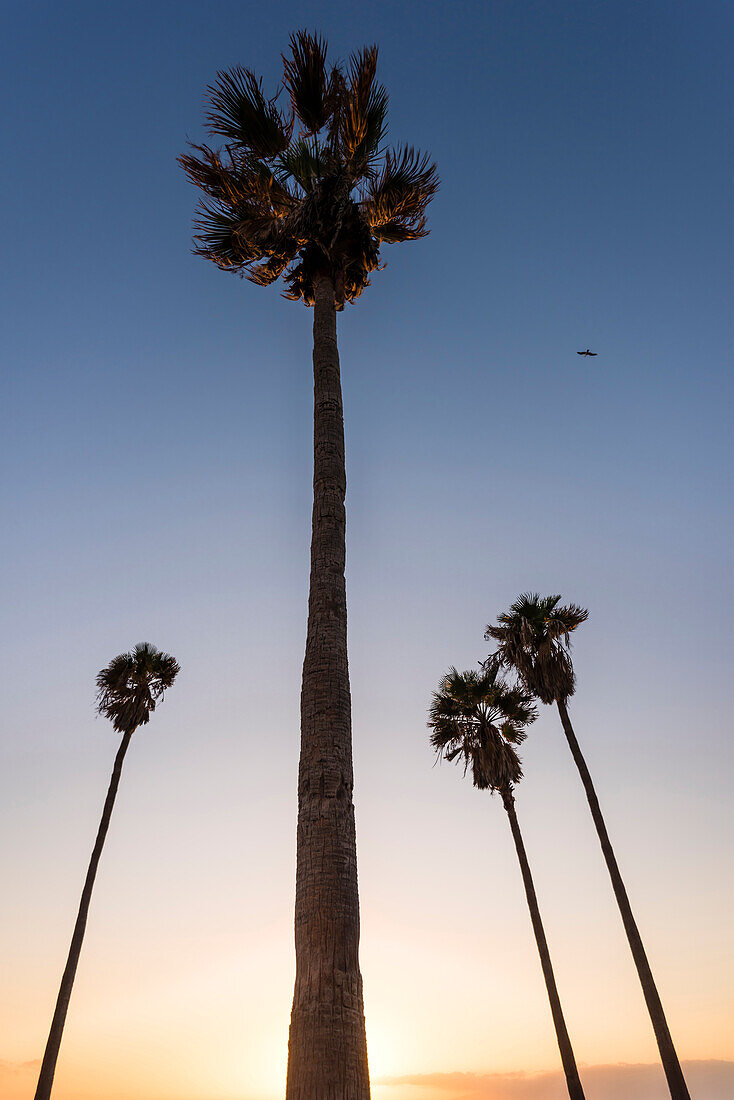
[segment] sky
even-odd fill
[[[300,673],[305,635],[311,480],[310,311],[224,273],[190,253],[195,195],[174,158],[203,136],[203,90],[221,68],[254,67],[274,91],[289,33],[305,25],[327,35],[335,59],[374,40],[390,96],[391,138],[431,151],[442,177],[426,240],[385,249],[386,268],[339,320],[348,462],[348,595],[365,1006],[374,1100],[552,1100],[563,1095],[556,1044],[511,837],[501,805],[448,765],[434,766],[425,724],[430,694],[450,664],[469,669],[488,654],[483,629],[523,590],[558,593],[591,609],[573,647],[579,686],[570,706],[695,1100],[734,1095],[734,986],[730,711],[731,597],[731,200],[732,6],[720,0],[586,0],[338,4],[175,2],[14,2],[7,6],[2,44],[3,119],[4,359],[0,413],[2,603],[5,621],[0,762],[0,1097],[31,1100],[117,740],[93,709],[95,674],[116,654],[145,639],[178,657],[181,677],[130,749],[98,877],[56,1077],[55,1100],[271,1100],[282,1095],[294,967],[292,936]],[[578,777],[555,714],[546,707],[525,743],[517,803],[568,1024],[590,1100],[664,1100],[655,1044]]]

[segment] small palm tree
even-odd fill
[[[380,265],[380,247],[426,236],[426,209],[438,187],[436,168],[425,155],[409,147],[386,147],[388,95],[377,79],[377,47],[363,48],[345,64],[327,65],[327,42],[304,31],[291,36],[281,87],[271,99],[253,71],[239,67],[220,73],[208,90],[208,128],[223,150],[200,144],[179,159],[188,177],[203,193],[194,251],[225,271],[243,275],[261,287],[283,278],[286,296],[313,307],[314,459],[311,565],[306,648],[302,679],[295,920],[296,974],[290,1029],[286,1094],[289,1100],[368,1100],[370,1092],[361,976],[359,968],[359,923],[345,581],[345,452],[336,313],[360,295]],[[281,90],[287,94],[284,110],[277,103]]]
[[[563,1014],[532,877],[515,809],[513,789],[522,777],[521,765],[515,747],[525,739],[524,728],[538,717],[531,696],[522,690],[508,686],[496,665],[483,670],[460,673],[454,668],[445,676],[431,703],[428,726],[432,729],[431,742],[439,757],[449,761],[464,760],[465,772],[470,767],[475,788],[499,792],[507,813],[519,861],[569,1094],[570,1100],[584,1100],[584,1095]]]
[[[497,642],[497,652],[489,658],[485,667],[498,665],[516,670],[525,688],[547,705],[556,703],[565,734],[584,787],[651,1019],[672,1100],[691,1100],[642,941],[609,837],[589,770],[576,738],[567,709],[568,700],[574,694],[576,681],[570,652],[572,632],[588,618],[588,611],[574,604],[560,605],[560,595],[544,597],[534,594],[523,594],[511,606],[508,613],[498,616],[498,625],[487,627],[485,638]]]
[[[84,936],[93,887],[119,784],[123,762],[132,736],[138,727],[147,723],[166,689],[172,685],[179,671],[179,665],[173,657],[158,650],[148,643],[140,643],[131,652],[117,656],[97,677],[97,711],[112,721],[113,728],[123,735],[116,757],[97,835],[85,881],[66,966],[63,974],[34,1100],[49,1100],[67,1012]]]

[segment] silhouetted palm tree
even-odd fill
[[[689,1093],[669,1030],[661,1002],[606,827],[588,767],[582,754],[569,717],[567,704],[575,689],[575,675],[570,653],[570,634],[588,618],[588,611],[574,604],[560,605],[561,596],[540,597],[536,594],[523,594],[511,606],[508,613],[498,616],[498,625],[486,627],[485,639],[498,642],[497,653],[488,659],[488,666],[497,660],[503,667],[515,669],[526,689],[546,704],[556,703],[566,737],[583,784],[650,1015],[672,1100],[690,1100]]]
[[[359,926],[344,568],[346,483],[340,367],[337,346],[336,312],[359,295],[379,265],[381,245],[426,236],[425,211],[439,184],[434,164],[412,148],[386,149],[388,93],[376,79],[377,47],[364,48],[344,65],[327,66],[325,40],[302,31],[292,36],[282,82],[290,102],[286,112],[264,93],[261,79],[243,67],[220,73],[208,92],[210,132],[225,145],[222,152],[201,144],[179,159],[189,177],[204,193],[194,250],[224,270],[244,275],[262,287],[283,277],[286,296],[314,307],[313,334],[314,406],[314,487],[308,627],[302,686],[295,931],[297,968],[290,1029],[287,1086],[287,1100],[367,1100],[369,1088],[362,987],[358,958]]]
[[[112,721],[113,727],[122,737],[113,768],[112,775],[84,885],[66,966],[63,974],[34,1100],[46,1100],[50,1097],[61,1040],[84,935],[93,887],[119,784],[123,762],[132,736],[138,727],[147,723],[166,689],[172,685],[179,671],[179,666],[175,659],[147,643],[140,643],[132,652],[117,656],[97,677],[97,711]]]
[[[481,672],[471,671],[460,673],[454,668],[445,676],[431,703],[428,726],[432,729],[431,742],[438,755],[450,761],[463,759],[466,770],[471,768],[474,787],[499,792],[507,813],[521,869],[525,890],[547,990],[562,1063],[571,1100],[585,1100],[558,993],[533,881],[515,809],[513,789],[522,777],[521,765],[515,747],[525,739],[524,727],[536,719],[537,713],[532,704],[532,696],[517,688],[508,687],[496,665]]]

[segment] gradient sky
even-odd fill
[[[122,2],[10,4],[2,40],[4,233],[1,580],[6,642],[2,668],[0,991],[0,1096],[30,1100],[117,741],[92,708],[94,675],[115,654],[144,639],[176,654],[183,668],[177,685],[130,749],[97,884],[57,1073],[56,1100],[271,1100],[282,1095],[294,964],[292,944],[299,688],[305,629],[311,478],[310,312],[189,254],[194,192],[174,161],[187,139],[202,138],[202,91],[221,67],[251,65],[274,87],[288,34],[305,23],[328,35],[335,57],[376,40],[391,101],[391,137],[431,150],[442,174],[427,240],[383,251],[389,266],[339,319],[348,455],[348,583],[365,995],[375,1100],[555,1098],[557,1050],[509,830],[501,806],[448,766],[434,767],[424,724],[429,695],[450,663],[469,668],[487,654],[483,627],[523,589],[557,592],[591,609],[574,647],[579,686],[572,708],[680,1053],[691,1061],[696,1100],[719,1100],[734,1091],[734,1000],[730,702],[731,628],[731,200],[732,6],[723,0],[369,3]],[[546,709],[528,737],[517,803],[577,1058],[588,1070],[589,1100],[624,1094],[633,1100],[662,1097],[656,1050],[579,781],[554,714]]]

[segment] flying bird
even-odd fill
[[[577,354],[588,357],[589,356],[595,356],[598,354],[596,353],[591,351],[588,348],[584,351],[578,351]]]

